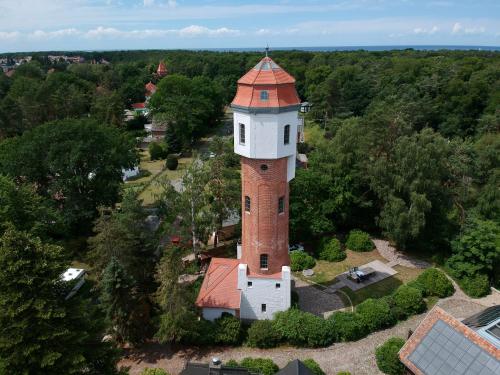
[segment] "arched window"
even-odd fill
[[[284,130],[284,144],[287,145],[290,143],[290,125],[285,125]]]
[[[260,268],[263,269],[268,269],[268,255],[266,254],[261,254],[260,257]]]
[[[269,91],[263,90],[261,91],[260,92],[260,100],[268,100],[269,98],[268,92]]]

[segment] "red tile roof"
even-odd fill
[[[213,307],[235,309],[240,309],[240,297],[241,292],[237,289],[238,271],[239,262],[237,259],[217,258],[212,258],[200,290],[198,297],[195,304],[200,307]]]
[[[135,109],[144,109],[145,107],[145,103],[134,103],[133,105],[132,103],[132,108]]]
[[[284,107],[301,104],[295,88],[295,79],[278,65],[270,58],[266,56],[253,68],[241,78],[238,81],[238,86],[236,95],[233,100],[232,105],[244,107],[261,108],[269,108]],[[267,91],[268,99],[261,99],[261,91]]]
[[[157,88],[156,85],[151,82],[148,82],[145,86],[146,91],[150,93],[154,93],[155,92]]]
[[[167,74],[167,69],[165,63],[162,61],[161,60],[157,69],[157,74],[161,76]]]

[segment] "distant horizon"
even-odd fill
[[[374,51],[381,51],[402,50],[411,49],[425,51],[451,50],[462,51],[500,51],[500,45],[451,45],[431,44],[415,45],[407,44],[391,45],[366,45],[310,46],[286,46],[270,47],[270,52],[275,51],[286,51],[297,50],[309,52],[355,51],[359,50]],[[156,48],[104,49],[62,49],[58,50],[56,49],[25,51],[0,51],[1,55],[14,54],[27,54],[56,52],[60,53],[64,52],[71,53],[115,52],[120,51],[194,51],[233,52],[257,52],[264,51],[266,47],[210,47],[206,48],[200,47],[192,47],[190,48]]]

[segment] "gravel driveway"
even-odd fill
[[[120,362],[121,366],[130,367],[130,375],[139,375],[142,370],[147,367],[160,367],[172,374],[178,374],[182,369],[187,361],[208,363],[212,357],[219,357],[223,362],[232,359],[239,360],[247,356],[256,357],[265,357],[272,358],[281,368],[295,358],[301,359],[312,358],[317,361],[327,374],[335,374],[340,371],[349,371],[354,375],[372,375],[381,374],[376,367],[374,352],[376,347],[392,336],[398,336],[406,339],[409,328],[414,330],[426,314],[419,314],[391,328],[371,334],[365,338],[355,342],[339,343],[326,348],[314,349],[301,349],[285,347],[267,350],[262,350],[243,347],[237,348],[228,348],[220,347],[198,350],[182,348],[173,349],[165,345],[154,344],[146,345],[137,353],[130,353],[129,358],[124,359]],[[469,299],[464,299],[454,296],[437,302],[439,306],[457,318],[469,316],[482,310],[484,306],[476,303]]]

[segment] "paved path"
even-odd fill
[[[299,305],[300,309],[320,316],[328,316],[331,312],[342,309],[345,307],[340,297],[333,291],[330,292],[327,288],[322,289],[310,283],[295,277],[295,290],[299,296]]]
[[[431,264],[425,261],[414,258],[403,253],[399,251],[390,245],[388,241],[379,239],[372,239],[377,249],[381,256],[385,258],[389,262],[388,266],[392,267],[396,265],[400,265],[411,268],[427,268],[431,266]]]
[[[245,357],[263,357],[272,358],[281,368],[295,358],[301,359],[312,358],[317,361],[327,374],[335,374],[340,371],[349,371],[354,375],[380,375],[375,362],[375,348],[392,336],[406,338],[409,329],[415,330],[426,314],[419,314],[391,328],[371,334],[365,338],[355,342],[339,343],[326,348],[310,349],[302,349],[287,347],[265,350],[253,349],[244,347],[236,348],[230,348],[220,347],[200,350],[194,349],[184,349],[180,348],[174,349],[164,345],[152,344],[141,348],[141,352],[121,361],[120,366],[131,366],[130,375],[139,375],[142,370],[147,367],[160,367],[173,374],[178,374],[182,369],[187,361],[208,363],[212,357],[217,357],[226,362],[231,359],[240,360]],[[485,307],[468,299],[464,300],[453,297],[439,301],[438,305],[456,317],[467,317],[480,311]]]

